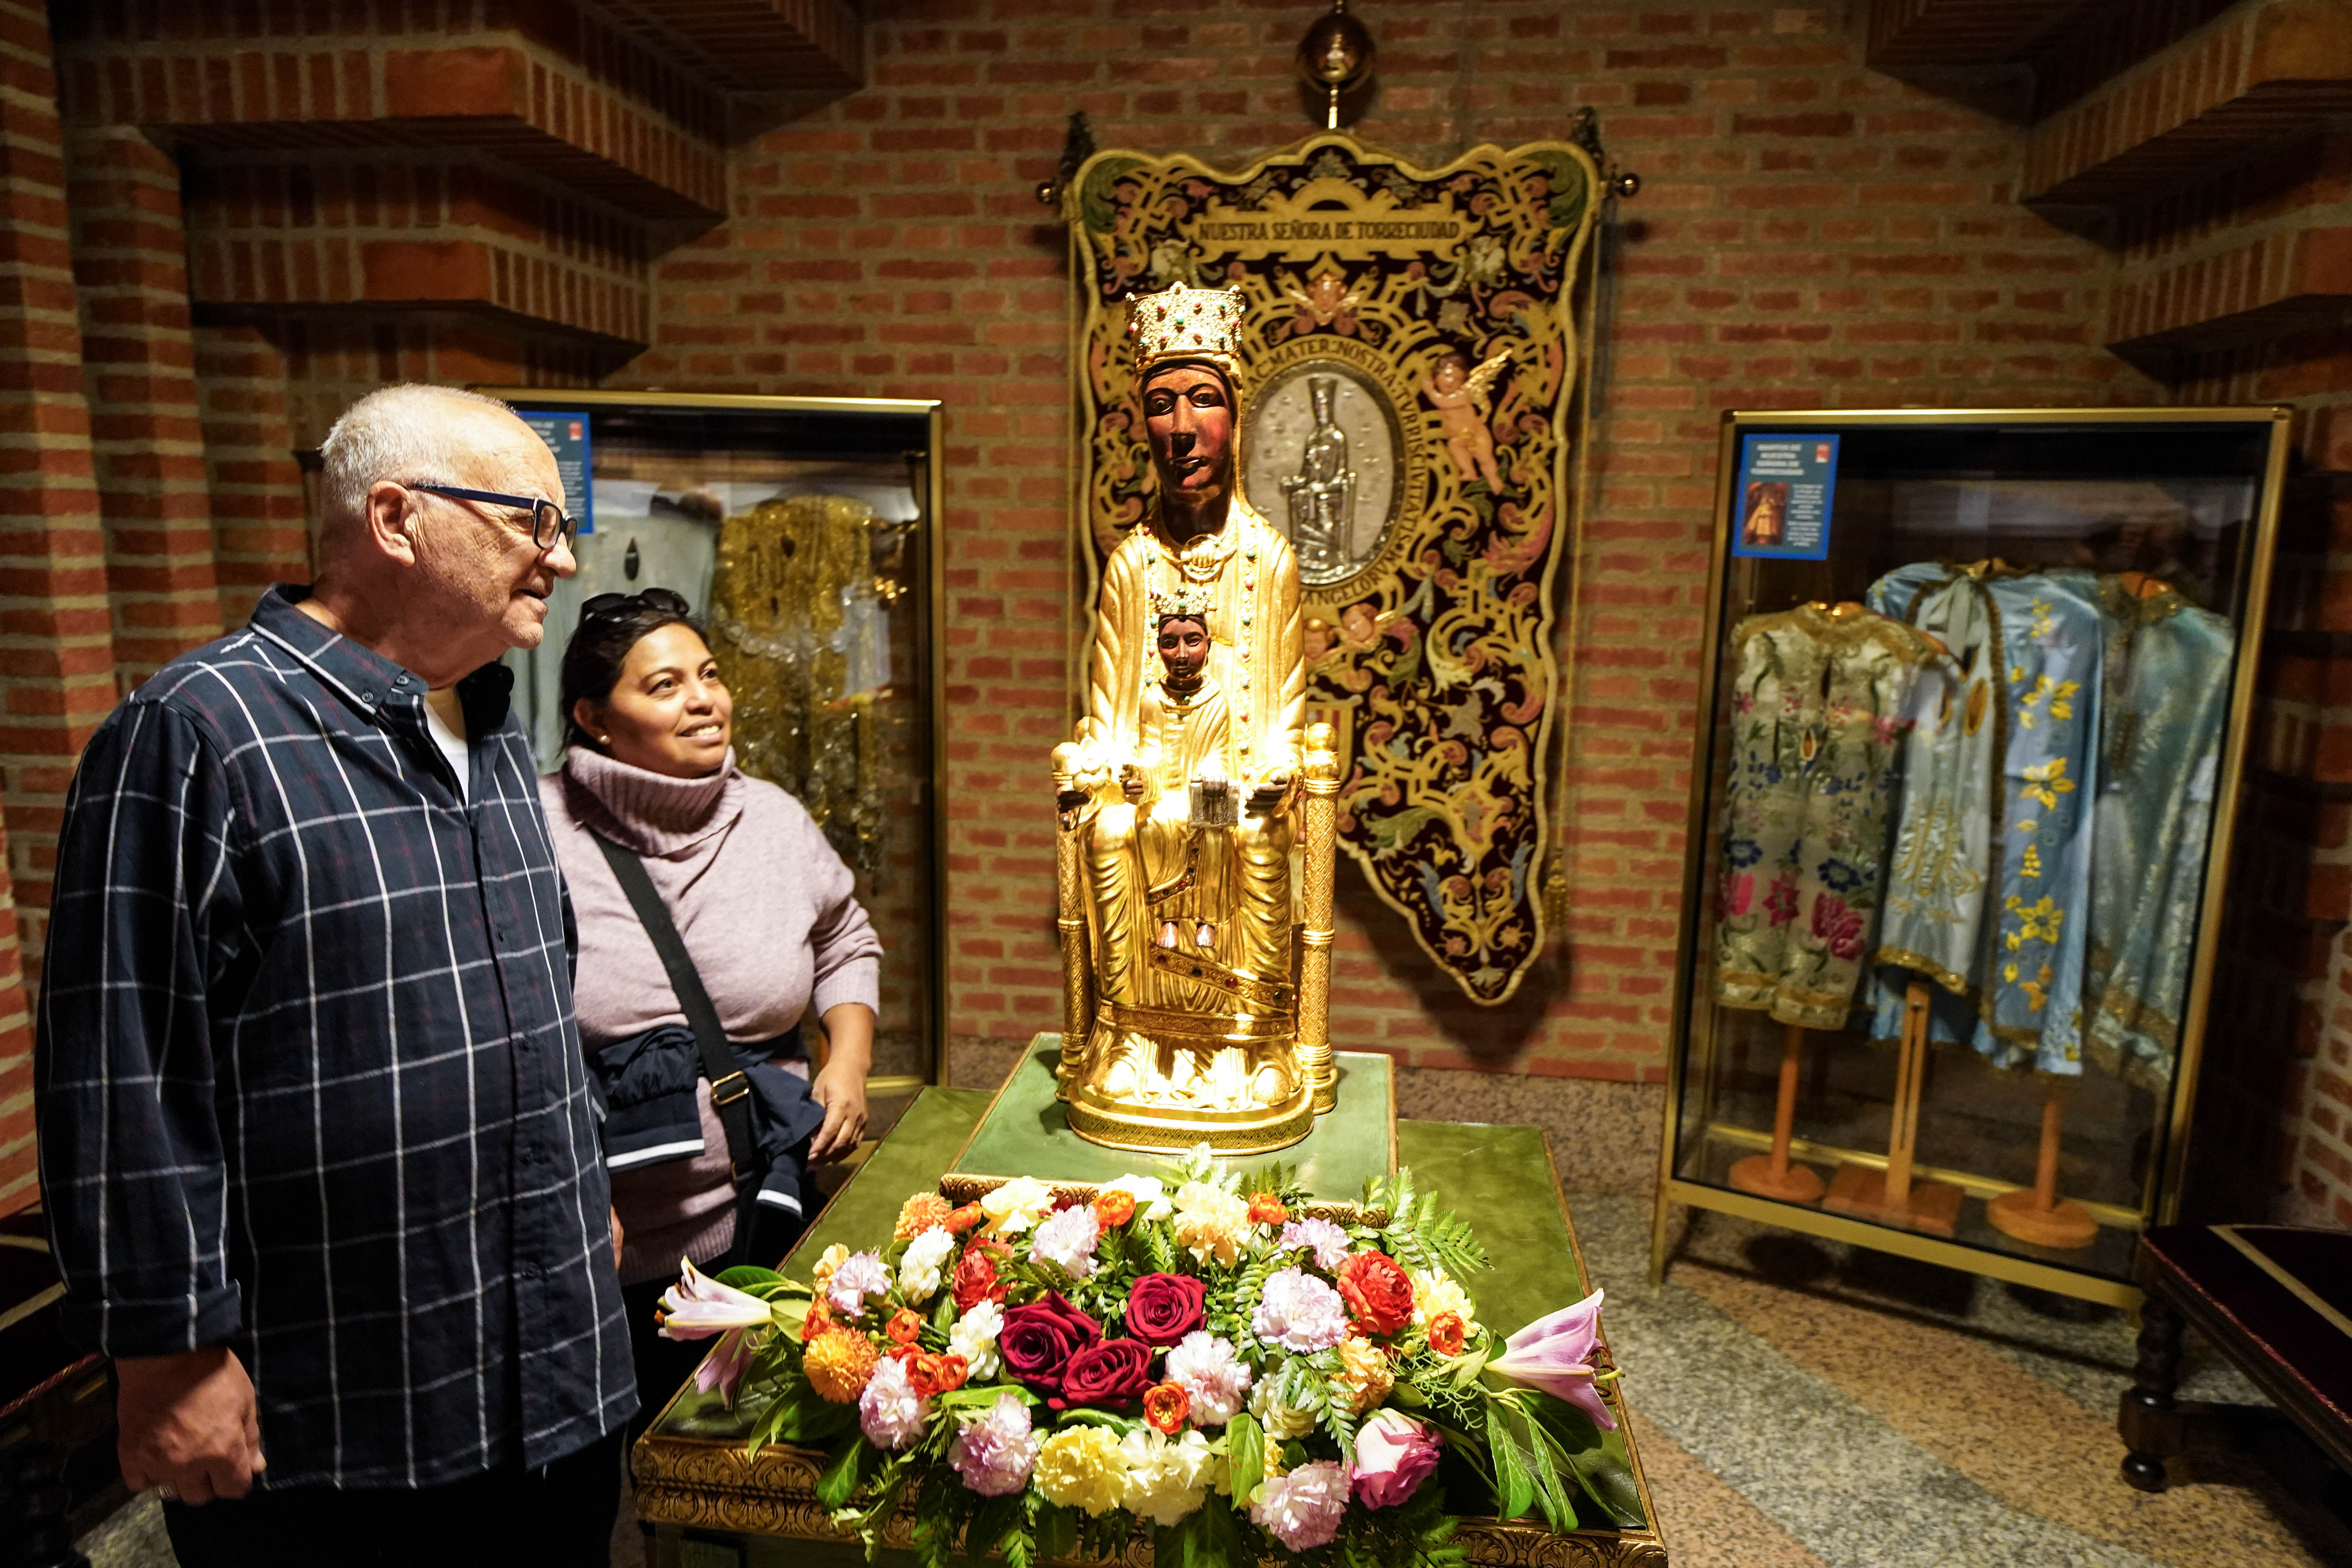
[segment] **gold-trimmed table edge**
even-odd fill
[[[819,1450],[773,1444],[749,1459],[740,1440],[658,1436],[648,1431],[633,1451],[636,1516],[643,1522],[725,1532],[850,1542],[855,1536],[835,1529],[814,1492],[826,1457]],[[1654,1527],[1632,1531],[1584,1530],[1557,1535],[1538,1523],[1465,1517],[1456,1533],[1471,1563],[1538,1568],[1669,1568],[1665,1548]],[[910,1504],[898,1510],[883,1531],[884,1546],[910,1551],[914,1515]],[[1154,1561],[1148,1531],[1139,1530],[1118,1560],[1136,1568],[1146,1568]],[[1647,1486],[1635,1460],[1636,1478],[1646,1511],[1650,1505]],[[1051,1559],[1063,1563],[1101,1563],[1114,1559]]]

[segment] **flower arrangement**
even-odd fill
[[[1174,1164],[1173,1180],[1129,1174],[1075,1198],[1033,1178],[1013,1178],[961,1207],[930,1192],[908,1197],[887,1242],[862,1251],[828,1247],[805,1283],[749,1267],[707,1278],[690,1266],[664,1300],[664,1336],[719,1339],[697,1379],[751,1418],[751,1451],[775,1441],[831,1447],[817,1500],[875,1549],[894,1512],[911,1499],[914,1546],[928,1565],[996,1549],[1013,1568],[1075,1554],[1113,1555],[1147,1523],[1160,1563],[1202,1568],[1287,1553],[1323,1568],[1393,1568],[1462,1561],[1453,1536],[1458,1512],[1539,1513],[1555,1531],[1576,1528],[1581,1506],[1611,1524],[1643,1522],[1632,1478],[1601,1438],[1614,1425],[1594,1363],[1600,1291],[1497,1342],[1461,1280],[1486,1266],[1470,1228],[1415,1189],[1408,1172],[1368,1187],[1361,1213],[1390,1216],[1379,1226],[1304,1215],[1306,1194],[1289,1169],[1221,1173],[1203,1147]]]

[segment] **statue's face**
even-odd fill
[[[1234,409],[1223,379],[1213,371],[1196,365],[1175,365],[1153,374],[1143,388],[1143,403],[1147,429],[1160,481],[1165,491],[1196,502],[1213,500],[1226,492],[1231,486]]]
[[[1158,633],[1158,651],[1167,670],[1170,684],[1181,690],[1196,683],[1208,658],[1210,641],[1203,624],[1194,618],[1175,618],[1162,622]]]
[[[1450,357],[1440,363],[1435,369],[1434,381],[1440,391],[1450,392],[1464,384],[1465,374],[1459,362]]]

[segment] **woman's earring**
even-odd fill
[[[609,746],[610,742],[610,737],[608,733],[598,737],[599,744]]]

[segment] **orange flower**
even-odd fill
[[[1144,1396],[1144,1415],[1148,1424],[1160,1432],[1172,1436],[1183,1428],[1189,1416],[1191,1401],[1188,1392],[1180,1384],[1169,1381],[1150,1388]]]
[[[1279,1226],[1288,1221],[1289,1213],[1276,1193],[1267,1192],[1254,1194],[1249,1203],[1247,1216],[1249,1223]]]
[[[911,1367],[914,1362],[924,1353],[916,1343],[893,1344],[881,1352],[883,1359],[890,1359],[898,1362],[903,1366]]]
[[[1441,1356],[1454,1357],[1462,1353],[1465,1339],[1465,1324],[1460,1314],[1451,1311],[1438,1313],[1427,1324],[1427,1337],[1431,1349]]]
[[[803,1373],[821,1398],[835,1404],[851,1404],[856,1402],[869,1381],[879,1358],[873,1344],[862,1335],[836,1330],[821,1334],[808,1345],[803,1363]]]
[[[906,1240],[945,1225],[954,1208],[937,1193],[916,1193],[908,1198],[900,1210],[894,1231],[894,1239]]]
[[[813,1300],[803,1321],[802,1338],[804,1343],[814,1341],[820,1335],[834,1330],[839,1325],[834,1323],[827,1302],[822,1297]]]
[[[987,1215],[977,1202],[965,1205],[952,1210],[945,1217],[942,1223],[950,1233],[962,1235],[984,1222]]]
[[[969,1373],[965,1357],[952,1353],[921,1352],[906,1363],[911,1385],[919,1396],[929,1397],[953,1391],[963,1385]]]
[[[1135,1209],[1135,1201],[1132,1194],[1121,1189],[1109,1189],[1101,1192],[1094,1200],[1093,1206],[1098,1224],[1106,1229],[1123,1225],[1132,1218]]]
[[[886,1331],[890,1339],[900,1345],[910,1345],[916,1342],[924,1320],[910,1309],[901,1308],[887,1321]]]

